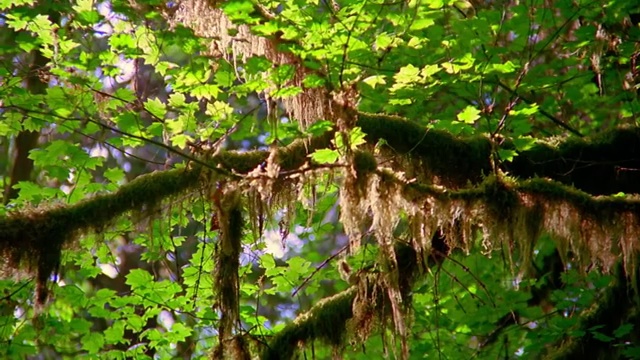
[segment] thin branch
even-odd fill
[[[317,273],[323,268],[331,261],[348,249],[350,245],[345,245],[335,253],[327,258],[315,268],[313,272],[303,280],[303,282],[292,292],[292,297],[295,297],[297,294],[315,275]]]
[[[543,115],[557,125],[561,127],[575,135],[582,137],[584,136],[579,131],[553,115],[542,108],[538,109],[539,113]],[[523,96],[516,91],[505,84],[498,79],[496,79],[496,84],[500,87],[521,99],[526,103],[530,105],[535,103],[535,102]]]

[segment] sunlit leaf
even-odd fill
[[[480,111],[476,108],[472,106],[467,106],[464,110],[457,115],[457,119],[462,122],[469,124],[472,124],[476,122],[480,117]]]
[[[327,149],[320,149],[315,151],[309,155],[313,161],[319,164],[332,164],[337,161],[339,157],[339,153],[335,150]]]

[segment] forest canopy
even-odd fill
[[[617,359],[640,358],[639,280],[640,196],[640,2],[635,0],[417,1],[355,0],[286,1],[240,0],[0,1],[0,175],[4,184],[0,221],[0,357],[14,359],[170,359],[423,358],[456,359],[487,358]]]

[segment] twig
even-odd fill
[[[293,292],[291,297],[295,297],[300,290],[311,280],[311,278],[332,260],[336,258],[339,255],[348,249],[349,245],[346,245],[340,249],[334,254],[330,256],[317,266],[313,272],[303,280],[303,281]]]

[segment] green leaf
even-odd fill
[[[410,27],[410,30],[416,31],[418,30],[422,30],[431,26],[435,24],[435,20],[430,18],[420,18],[413,21]]]
[[[620,325],[615,331],[614,329],[613,335],[617,338],[621,338],[629,334],[630,334],[634,327],[634,325],[629,323],[628,323]]]
[[[396,83],[403,84],[408,84],[416,82],[420,79],[419,77],[420,69],[410,64],[400,68],[400,69],[394,76]]]
[[[195,96],[198,100],[205,99],[209,100],[217,98],[220,91],[219,87],[215,85],[209,84],[197,86],[191,90],[191,95]]]
[[[7,14],[7,18],[6,23],[9,27],[15,30],[25,30],[28,24],[31,19],[28,18],[24,19],[19,15],[13,14],[9,13],[11,14]]]
[[[612,341],[615,340],[615,339],[611,337],[597,331],[592,331],[592,334],[594,338],[600,341],[607,343]]]
[[[84,293],[81,289],[76,286],[72,285],[68,285],[57,288],[56,295],[62,300],[67,302],[71,305],[79,308],[83,308],[87,304],[87,300]]]
[[[334,124],[332,122],[325,120],[315,122],[306,129],[305,133],[310,135],[313,136],[319,136],[333,129]]]
[[[178,108],[184,106],[185,106],[186,101],[186,97],[183,93],[175,92],[177,93],[173,93],[169,96],[168,103],[170,106]]]
[[[0,0],[0,10],[5,10],[11,8],[12,6],[31,5],[35,4],[36,0]]]
[[[87,333],[90,331],[92,324],[91,322],[85,319],[79,318],[74,318],[69,322],[69,326],[72,331],[79,333]]]
[[[278,99],[284,99],[295,96],[303,92],[303,91],[300,87],[294,86],[287,86],[282,88],[281,88],[271,93],[271,97]]]
[[[513,139],[513,142],[515,146],[517,151],[520,152],[528,150],[532,148],[536,143],[536,139],[531,136],[521,136],[523,137],[518,137]]]
[[[302,258],[298,257],[295,257],[288,260],[287,263],[289,266],[289,271],[299,275],[297,276],[302,276],[308,273],[310,268],[311,264],[310,262]]]
[[[384,75],[373,75],[375,76],[370,76],[364,79],[363,81],[366,85],[367,84],[373,88],[376,88],[377,85],[384,85],[386,84],[385,77]]]
[[[77,16],[73,19],[78,21],[84,25],[91,25],[96,23],[100,20],[101,16],[94,8],[95,4],[94,0],[77,0],[75,5],[73,6],[73,10],[75,11]]]
[[[111,183],[115,183],[115,184],[119,183],[124,180],[125,174],[123,170],[119,168],[110,168],[106,170],[105,170],[104,174],[105,178],[109,180]]]
[[[223,87],[228,87],[233,86],[234,82],[236,79],[235,74],[231,71],[217,71],[214,76],[215,79],[218,84]]]
[[[164,119],[164,118],[166,114],[166,105],[157,98],[153,99],[150,99],[145,102],[145,109],[155,117],[159,119]]]
[[[499,157],[501,160],[511,162],[517,156],[517,152],[513,150],[505,149],[499,149],[498,152]]]
[[[349,136],[350,146],[352,150],[354,150],[360,145],[367,143],[365,139],[366,135],[362,130],[361,127],[355,127],[349,132]]]
[[[127,275],[125,283],[133,289],[144,287],[146,287],[154,281],[153,277],[148,271],[141,269],[133,269]]]
[[[261,266],[266,270],[274,269],[276,266],[275,260],[271,254],[265,254],[265,255],[261,257]]]
[[[130,341],[126,339],[124,337],[125,326],[127,324],[121,320],[117,320],[108,328],[104,332],[104,340],[109,344],[127,343]]]
[[[474,124],[476,120],[480,119],[480,110],[479,110],[472,106],[467,106],[464,110],[457,115],[457,119],[462,122],[468,124]]]
[[[172,325],[170,332],[166,335],[168,335],[170,341],[174,343],[182,342],[190,336],[192,335],[193,329],[188,327],[181,323],[177,322]]]
[[[506,61],[505,63],[501,64],[491,64],[487,67],[487,71],[490,73],[495,73],[506,74],[515,72],[518,69],[517,66],[510,61]]]
[[[303,85],[307,88],[316,88],[325,86],[326,80],[318,75],[311,73],[313,74],[306,75],[304,79],[303,80]]]
[[[339,154],[336,150],[326,149],[319,149],[308,155],[315,162],[319,164],[332,164],[336,162],[339,158]]]
[[[92,333],[87,334],[82,337],[81,342],[82,349],[87,350],[91,354],[97,354],[101,350],[104,345],[104,336],[99,333],[92,332]]]
[[[193,138],[191,136],[184,134],[179,134],[171,137],[171,142],[172,146],[175,146],[181,148],[186,148],[186,144],[189,142],[193,142]]]

